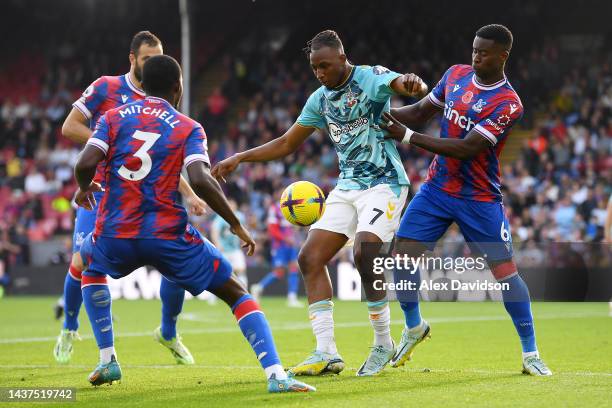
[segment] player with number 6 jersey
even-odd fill
[[[427,249],[431,250],[453,222],[457,224],[473,252],[485,257],[494,277],[508,286],[502,293],[505,307],[514,324],[521,343],[524,374],[546,376],[553,374],[540,358],[537,346],[528,288],[520,276],[513,260],[512,240],[509,224],[502,201],[499,161],[499,156],[513,126],[522,117],[523,109],[520,99],[505,76],[504,68],[512,47],[513,37],[509,29],[502,25],[492,24],[479,28],[473,41],[472,65],[457,65],[450,67],[428,96],[416,104],[403,107],[384,115],[385,122],[380,125],[387,130],[392,138],[405,144],[412,144],[436,154],[429,170],[428,178],[409,205],[397,233],[396,252],[417,258]],[[397,294],[404,312],[406,324],[398,349],[391,362],[396,368],[410,359],[416,346],[430,335],[430,326],[420,315],[417,290]],[[438,111],[443,111],[440,138],[415,132],[409,127],[422,125]],[[414,287],[419,287],[419,273],[398,273],[395,278],[414,281]]]

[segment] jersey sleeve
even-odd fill
[[[393,81],[394,80],[402,75],[383,66],[377,65],[369,68],[367,74],[368,82],[370,83],[368,87],[371,93],[370,97],[377,102],[386,102],[394,93],[390,86]]]
[[[186,167],[196,161],[201,161],[210,166],[210,162],[208,154],[207,139],[206,135],[202,126],[198,123],[191,132],[186,141],[184,152],[184,166]]]
[[[493,145],[495,145],[506,136],[514,124],[520,120],[523,114],[523,108],[519,102],[503,102],[494,109],[492,113],[478,123],[473,129],[483,136]]]
[[[445,104],[445,91],[448,78],[454,67],[450,67],[444,74],[433,89],[430,92],[427,96],[431,103],[440,108],[444,108]]]
[[[92,135],[88,140],[87,145],[91,145],[103,151],[106,156],[108,152],[110,141],[110,128],[108,123],[109,121],[108,112],[101,117],[96,124],[94,131]]]
[[[87,119],[91,119],[100,106],[106,98],[108,93],[108,85],[104,77],[100,77],[89,86],[78,100],[74,102],[72,106],[81,112]]]
[[[325,121],[319,110],[320,96],[320,92],[315,90],[310,96],[304,106],[301,113],[298,118],[296,122],[298,124],[305,127],[312,127],[320,129],[324,129],[326,125]]]

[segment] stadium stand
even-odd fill
[[[261,144],[282,134],[295,120],[308,95],[317,85],[300,47],[320,29],[331,27],[341,33],[350,59],[359,64],[380,64],[401,72],[416,72],[432,86],[446,68],[457,62],[469,62],[470,44],[477,24],[454,24],[432,5],[418,11],[428,19],[412,19],[410,24],[401,24],[404,16],[392,14],[392,5],[347,10],[341,26],[335,26],[330,15],[316,21],[320,27],[304,24],[308,17],[320,13],[314,5],[284,5],[266,14],[250,16],[262,23],[253,28],[236,17],[228,17],[231,24],[197,25],[194,37],[195,115],[208,132],[211,160],[215,162],[249,146]],[[518,46],[513,51],[507,75],[524,102],[526,114],[520,128],[514,130],[502,160],[506,202],[515,242],[572,241],[601,241],[612,176],[612,52],[594,54],[594,50],[610,50],[610,38],[591,38],[586,35],[553,40],[550,36],[536,35],[527,41],[526,27],[540,15],[535,4],[526,9],[511,1],[502,21],[515,29]],[[52,30],[53,36],[44,36],[41,28],[12,26],[23,43],[37,40],[36,51],[14,52],[0,64],[0,259],[5,266],[30,263],[29,247],[35,243],[71,233],[74,214],[70,202],[76,187],[71,172],[80,148],[61,136],[61,125],[74,100],[87,85],[102,73],[119,74],[127,70],[127,43],[134,29],[104,27],[94,10],[87,14],[92,26],[71,24]],[[237,200],[259,239],[265,238],[265,213],[274,191],[298,179],[314,181],[327,192],[334,186],[337,173],[336,155],[323,133],[317,131],[295,155],[279,162],[246,166],[224,186],[228,194]],[[129,18],[132,5],[125,2],[109,2],[118,7],[107,16],[122,16],[122,27],[147,27],[165,40],[165,52],[178,57],[178,21],[160,21],[160,9],[175,14],[174,3],[165,0],[154,12],[140,13],[138,21]],[[418,190],[432,156],[414,147],[401,147],[401,153],[413,186]],[[265,246],[251,263],[266,261]],[[592,48],[582,49],[575,43],[588,38]],[[195,220],[207,231],[210,218]],[[68,2],[59,2],[56,13],[69,8]],[[587,57],[584,64],[575,64],[577,54]],[[380,29],[379,18],[386,17],[386,29]],[[428,131],[435,134],[437,125],[432,121]],[[220,44],[233,44],[220,53]],[[394,99],[395,106],[411,101]]]

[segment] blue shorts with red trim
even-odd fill
[[[271,250],[272,260],[272,264],[274,268],[284,267],[288,267],[290,263],[297,261],[299,250],[294,247],[286,245],[281,245],[280,247]]]
[[[87,271],[99,274],[105,274],[117,279],[126,276],[139,267],[149,265],[155,268],[164,276],[185,289],[195,296],[206,290],[211,290],[223,285],[230,277],[232,273],[231,265],[215,246],[189,224],[184,235],[176,240],[150,239],[137,239],[115,238],[102,236],[96,237],[91,233],[84,239],[80,251],[83,260],[87,265]]]
[[[425,182],[412,200],[402,218],[400,226],[397,232],[398,237],[426,243],[431,251],[436,243],[444,234],[450,225],[455,222],[472,250],[480,254],[486,254],[488,261],[500,261],[512,259],[513,252],[509,221],[505,214],[504,205],[500,202],[485,202],[465,199],[454,197]]]

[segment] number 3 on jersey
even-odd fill
[[[122,165],[118,171],[119,175],[126,180],[131,181],[139,181],[146,177],[152,168],[152,160],[148,152],[161,136],[161,134],[136,130],[132,136],[135,139],[144,141],[143,145],[134,153],[134,157],[135,157],[141,160],[141,166],[137,171],[130,170],[123,165]]]

